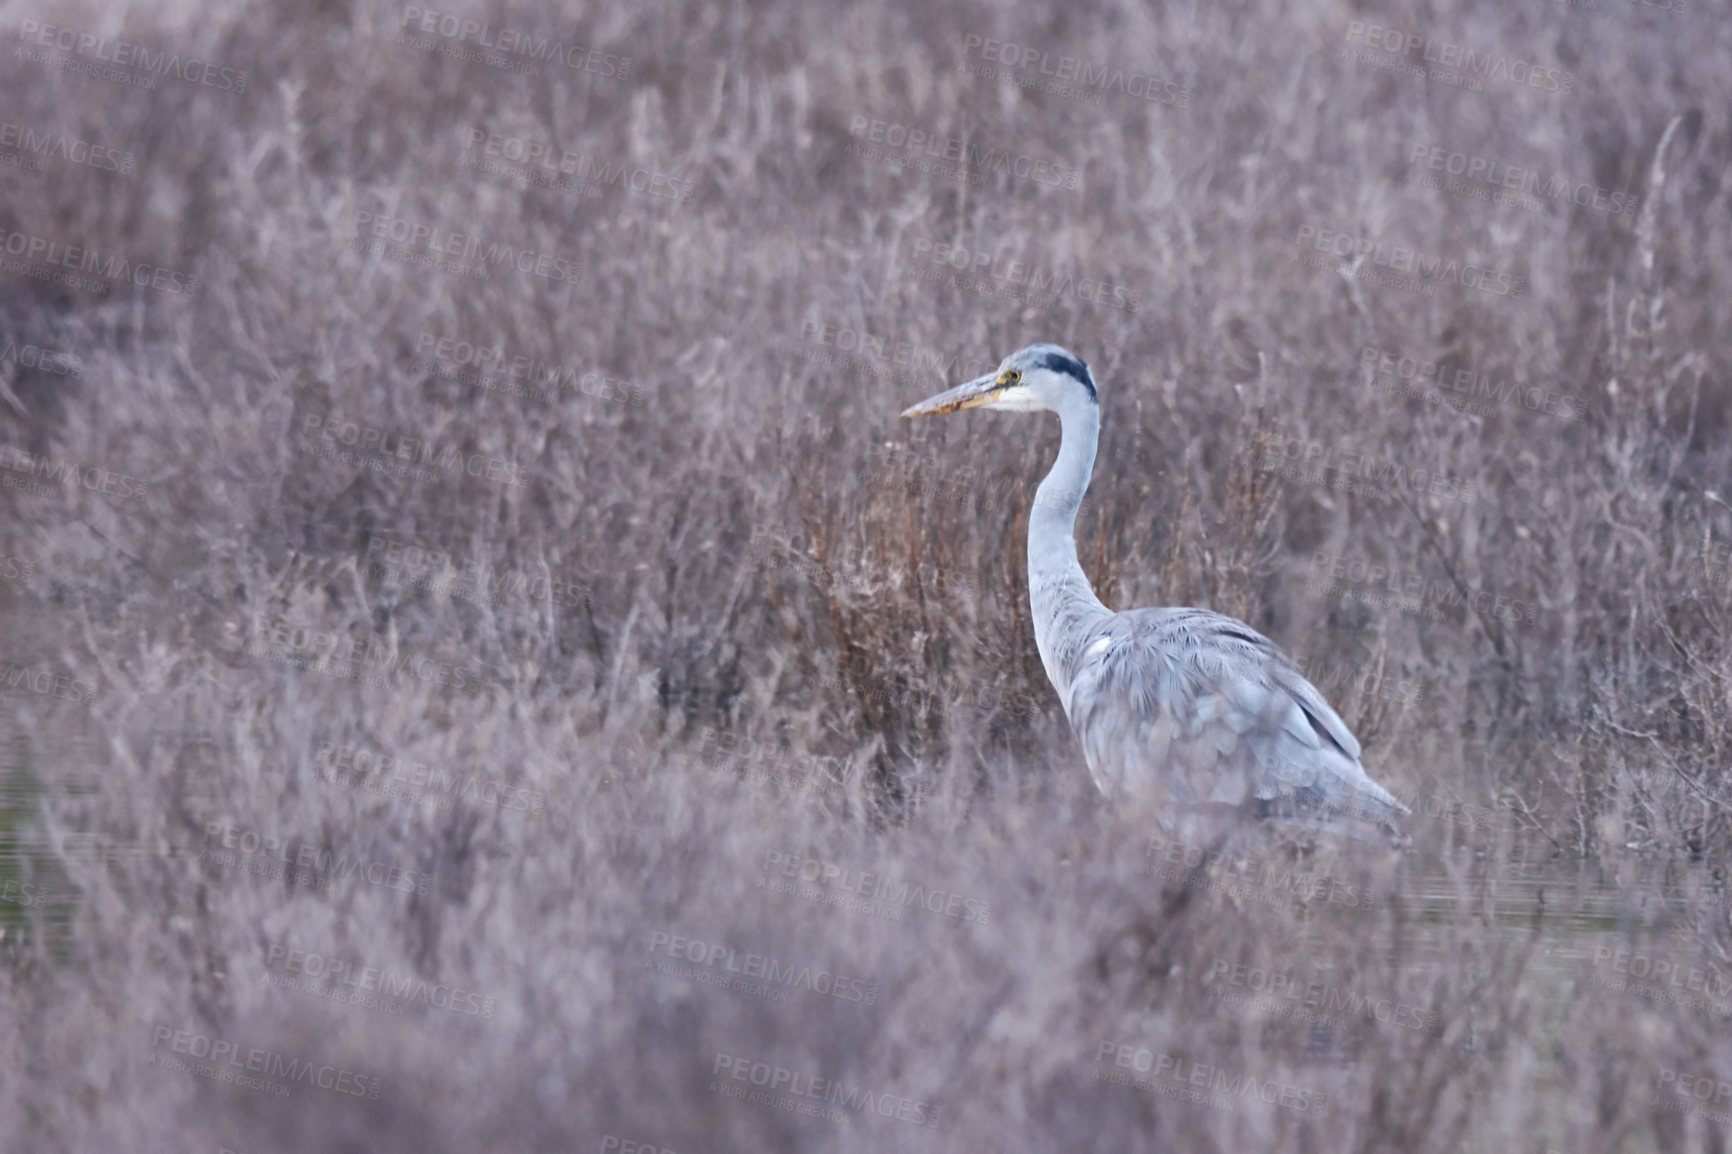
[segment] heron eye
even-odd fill
[[[1015,369],[1008,369],[1004,374],[1003,378],[1006,383],[1014,385],[1020,381],[1021,375],[1020,371]]]

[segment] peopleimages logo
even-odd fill
[[[1359,453],[1343,451],[1337,447],[1309,440],[1275,426],[1255,431],[1253,449],[1255,467],[1262,472],[1274,472],[1303,481],[1329,481],[1331,473],[1338,479],[1360,479],[1364,491],[1404,491],[1414,495],[1471,503],[1479,494],[1474,484],[1422,467],[1413,468],[1404,464]]]
[[[1183,881],[1190,886],[1244,895],[1261,904],[1328,903],[1366,910],[1375,909],[1373,895],[1351,882],[1338,881],[1327,874],[1298,872],[1266,861],[1253,863],[1250,859],[1232,856],[1218,849],[1195,846],[1150,835],[1144,854],[1150,861],[1141,872],[1164,881]]]
[[[313,875],[324,875],[327,880],[349,880],[358,876],[369,884],[425,897],[430,891],[431,874],[401,868],[384,862],[322,849],[297,837],[283,838],[219,821],[206,822],[205,845],[216,843],[221,849],[206,848],[198,855],[226,866],[236,855]]]
[[[7,879],[0,883],[0,904],[46,909],[50,903],[49,894],[38,892],[32,883],[26,882],[21,883],[14,879]]]
[[[1129,1044],[1103,1040],[1097,1046],[1095,1079],[1120,1084],[1135,1084],[1139,1090],[1160,1090],[1162,1082],[1194,1088],[1199,1092],[1219,1095],[1206,1103],[1213,1106],[1230,1108],[1235,1098],[1242,1100],[1249,1098],[1297,1112],[1320,1117],[1326,1113],[1327,1095],[1311,1089],[1296,1087],[1278,1081],[1230,1071],[1223,1067],[1193,1061]],[[1112,1067],[1154,1075],[1151,1079],[1134,1079],[1128,1074],[1117,1074],[1107,1066],[1109,1059]]]
[[[1192,87],[1135,72],[1096,66],[1079,58],[1001,42],[975,34],[967,34],[964,39],[964,58],[978,54],[982,61],[999,64],[1014,70],[1034,69],[1038,76],[1051,79],[1041,83],[1028,83],[1014,76],[1019,86],[1036,88],[1065,96],[1087,97],[1087,102],[1099,104],[1104,93],[1116,91],[1134,98],[1165,105],[1189,108]],[[988,80],[997,78],[996,71],[981,70]]]
[[[1515,166],[1503,161],[1455,151],[1417,141],[1408,148],[1409,181],[1413,182],[1426,171],[1483,183],[1488,186],[1514,191],[1550,201],[1563,200],[1574,205],[1619,216],[1633,217],[1641,206],[1641,197],[1625,192],[1617,192],[1586,182],[1577,182],[1560,173],[1545,179],[1538,169]]]
[[[646,391],[643,386],[593,370],[551,364],[538,358],[506,349],[503,345],[479,344],[459,338],[423,331],[418,335],[414,349],[422,365],[463,381],[480,384],[488,391],[535,395],[536,399],[562,399],[562,390],[604,400],[616,400],[627,404],[644,402]]]
[[[1724,972],[1691,966],[1673,959],[1615,949],[1596,945],[1593,964],[1597,972],[1592,980],[1595,985],[1671,1002],[1693,1011],[1710,1013],[1722,1017],[1732,1013],[1726,1002],[1732,998],[1732,979]]]
[[[749,1083],[775,1095],[785,1096],[790,1104],[820,1102],[849,1109],[861,1114],[891,1118],[921,1126],[936,1127],[940,1121],[940,1108],[928,1103],[886,1093],[877,1093],[860,1086],[847,1087],[839,1079],[819,1077],[746,1057],[716,1052],[712,1069],[712,1092],[717,1092],[723,1078]],[[781,1105],[773,1100],[764,1104]]]
[[[681,179],[652,168],[635,167],[628,170],[625,165],[597,160],[592,156],[479,127],[468,129],[465,166],[494,175],[501,175],[547,187],[556,186],[555,177],[574,177],[578,181],[595,181],[598,186],[626,184],[632,191],[683,203],[690,199],[696,188],[695,181]]]
[[[158,1024],[153,1030],[152,1043],[153,1051],[166,1046],[171,1054],[183,1054],[195,1059],[208,1059],[208,1067],[193,1070],[202,1076],[220,1081],[234,1081],[240,1071],[281,1080],[282,1096],[287,1094],[287,1084],[306,1082],[331,1091],[371,1100],[378,1098],[382,1084],[380,1079],[328,1064],[318,1064],[259,1047],[244,1047],[233,1041]]]
[[[1047,293],[1057,297],[1069,296],[1084,302],[1134,312],[1142,298],[1120,286],[1087,277],[1080,278],[1042,269],[1020,260],[995,257],[986,252],[923,238],[915,240],[913,251],[914,259],[1029,289],[1033,293]]]
[[[544,63],[555,61],[572,70],[588,72],[610,79],[626,79],[632,66],[632,58],[602,53],[527,32],[497,27],[489,22],[427,10],[417,6],[406,6],[403,11],[402,29],[440,38],[458,44],[471,44],[504,54],[519,56]]]
[[[440,445],[430,438],[413,438],[362,423],[345,420],[333,414],[308,413],[303,419],[301,431],[302,439],[315,445],[320,439],[333,451],[338,446],[357,449],[364,454],[371,454],[407,469],[409,465],[429,465],[433,468],[458,472],[472,477],[519,487],[527,486],[529,475],[521,465],[480,453],[466,453],[454,444]]]
[[[22,21],[18,37],[20,41],[44,48],[50,48],[125,68],[138,68],[150,76],[169,76],[191,84],[242,94],[248,91],[250,73],[191,58],[183,60],[178,53],[152,52],[144,46],[66,27],[47,24],[32,19]]]
[[[373,633],[359,636],[304,625],[282,618],[256,616],[224,624],[225,642],[234,650],[326,676],[390,687],[394,678],[460,693],[479,694],[486,684],[509,681],[508,673],[498,668],[457,666],[422,653],[406,651],[396,634]]]
[[[420,250],[430,255],[446,257],[486,273],[501,267],[556,283],[574,283],[582,277],[581,264],[553,254],[486,241],[478,236],[425,224],[405,218],[362,210],[356,212],[356,247],[367,248],[367,234],[380,241],[389,241],[405,250]]]
[[[902,882],[875,873],[863,872],[811,857],[767,850],[762,872],[804,882],[834,893],[854,895],[867,901],[883,903],[891,908],[914,907],[966,921],[988,924],[991,912],[990,904],[955,893]],[[769,888],[777,888],[771,875]],[[760,887],[766,887],[766,881],[760,881]]]
[[[0,147],[15,149],[29,156],[55,158],[67,163],[130,176],[134,171],[135,154],[51,132],[37,132],[33,127],[8,122],[0,122]]]
[[[1661,1067],[1657,1077],[1657,1102],[1672,1110],[1700,1113],[1722,1122],[1732,1122],[1732,1114],[1728,1114],[1723,1108],[1732,1103],[1732,1083],[1712,1075],[1694,1075],[1667,1067]],[[1722,1109],[1709,1110],[1709,1103]]]
[[[1536,603],[1483,590],[1471,590],[1456,580],[1435,580],[1415,572],[1407,572],[1375,562],[1315,550],[1311,564],[1311,577],[1306,587],[1321,586],[1326,592],[1340,594],[1350,589],[1416,599],[1420,606],[1451,610],[1464,603],[1477,613],[1529,626],[1537,621]]]
[[[366,564],[365,575],[398,587],[425,590],[437,596],[497,606],[512,598],[536,604],[582,608],[590,604],[592,589],[588,583],[570,574],[556,575],[544,569],[534,572],[518,567],[493,565],[477,557],[466,557],[443,550],[426,548],[410,540],[398,540],[382,534],[370,534],[363,559]]]
[[[544,797],[534,791],[471,773],[460,773],[351,742],[326,741],[314,752],[320,779],[329,783],[383,792],[392,787],[405,788],[415,793],[430,792],[472,804],[528,813],[541,813],[545,807]]]
[[[1573,73],[1541,66],[1500,53],[1480,52],[1446,41],[1412,32],[1351,21],[1345,41],[1405,58],[1417,52],[1426,63],[1445,69],[1458,69],[1468,77],[1483,80],[1503,80],[1553,93],[1571,94],[1575,79]]]
[[[779,784],[803,792],[836,788],[842,780],[846,762],[840,758],[793,751],[760,744],[751,737],[730,732],[720,732],[706,725],[699,735],[698,759],[708,769],[743,766],[742,780]]]
[[[1454,259],[1425,254],[1411,248],[1304,223],[1298,229],[1293,244],[1301,252],[1307,245],[1317,251],[1402,273],[1416,274],[1422,282],[1449,282],[1494,296],[1520,298],[1529,295],[1527,278]]]
[[[269,945],[265,962],[266,970],[279,970],[294,977],[272,983],[300,991],[302,978],[307,980],[306,991],[334,1000],[362,1002],[361,994],[379,993],[397,1003],[417,1003],[457,1013],[490,1020],[495,1016],[496,998],[411,975],[399,975],[352,960],[343,959],[297,948],[278,941]],[[397,1006],[378,1007],[400,1012]],[[315,984],[312,979],[325,979]]]
[[[105,254],[87,245],[69,244],[61,240],[19,231],[0,230],[0,251],[17,262],[7,261],[4,269],[9,272],[31,272],[38,269],[57,269],[69,275],[68,287],[96,289],[98,284],[71,274],[87,274],[115,284],[129,284],[139,288],[150,288],[189,298],[199,295],[200,281],[197,276],[182,271],[130,260],[122,254]]]
[[[40,696],[53,697],[74,704],[82,704],[95,698],[97,694],[97,685],[48,669],[30,669],[9,662],[0,664],[0,701],[10,699],[15,691],[21,687]]]
[[[827,366],[862,371],[875,375],[910,380],[930,380],[933,375],[974,377],[994,367],[996,362],[954,354],[904,341],[888,341],[882,336],[840,324],[809,319],[802,322],[801,337],[804,344],[817,345],[835,352],[799,347],[796,354]]]
[[[661,930],[652,932],[650,947],[652,962],[659,951],[667,959],[682,959],[697,966],[738,976],[749,981],[740,988],[754,984],[781,994],[801,988],[817,994],[869,1006],[876,1004],[879,983],[848,976],[835,970],[783,962],[773,957],[751,953],[742,954],[731,947]]]
[[[1441,1016],[1426,1008],[1384,998],[1372,997],[1320,982],[1307,982],[1294,976],[1290,971],[1272,971],[1216,958],[1206,976],[1210,996],[1224,1001],[1228,998],[1224,987],[1243,989],[1262,996],[1272,1005],[1285,1008],[1290,1002],[1329,1015],[1341,1012],[1354,1017],[1369,1016],[1378,1022],[1424,1033],[1437,1034],[1442,1032]]]
[[[1080,188],[1080,169],[1059,162],[982,146],[958,137],[949,137],[937,132],[858,115],[851,118],[849,133],[873,144],[883,144],[911,155],[918,154],[957,164],[974,176],[983,172],[1008,173],[1020,179],[1030,179],[1040,184],[1071,189]]]
[[[1500,381],[1469,366],[1450,373],[1440,372],[1438,363],[1413,357],[1396,350],[1385,350],[1367,345],[1362,349],[1360,363],[1369,378],[1394,377],[1419,389],[1434,388],[1446,393],[1457,393],[1467,400],[1480,400],[1506,405],[1513,402],[1530,411],[1541,412],[1569,421],[1580,419],[1584,410],[1584,404],[1577,398],[1537,386],[1519,385],[1511,381]]]
[[[21,346],[9,337],[0,349],[0,363],[11,362],[19,366],[58,376],[83,377],[84,365],[82,359],[73,354],[47,349],[28,343]]]
[[[148,494],[148,482],[141,481],[128,474],[120,474],[104,468],[63,461],[55,462],[32,454],[15,446],[0,446],[0,469],[18,472],[55,484],[74,488],[78,487],[123,501],[142,502]]]

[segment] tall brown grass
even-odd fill
[[[91,291],[11,268],[0,274],[0,474],[46,489],[0,489],[8,734],[0,828],[0,1146],[22,1150],[740,1149],[1665,1150],[1725,1148],[1728,847],[1728,418],[1723,375],[1732,32],[1710,12],[1640,5],[1066,6],[1061,11],[655,3],[567,9],[503,2],[430,10],[591,50],[532,77],[397,42],[409,8],[338,1],[305,7],[7,5],[6,124],[131,155],[124,172],[4,141],[0,230],[168,270]],[[1084,562],[1110,605],[1197,604],[1239,615],[1303,659],[1366,742],[1368,768],[1417,810],[1408,854],[1247,834],[1222,847],[1169,846],[1098,801],[1034,652],[1021,561],[1027,503],[1058,439],[1054,424],[982,414],[905,426],[894,414],[963,371],[1038,338],[1062,342],[1091,363],[1106,407],[1100,466],[1077,533]],[[1410,158],[1430,147],[1641,199],[1631,215],[1549,200],[1539,212],[1409,182]],[[1496,80],[1478,92],[1400,74],[1356,27],[1371,24],[1571,73],[1568,95]],[[1574,398],[1580,419],[1499,402],[1477,414],[1367,378],[1366,349]],[[974,74],[989,38],[1164,82],[1153,101],[1112,90],[1097,104]],[[133,44],[219,67],[142,88],[78,70],[98,51],[41,47],[47,25]],[[870,158],[874,120],[1004,153],[963,181]],[[1396,248],[1521,279],[1520,298],[1428,277],[1429,296],[1372,279]],[[536,143],[566,161],[572,193],[466,167]],[[755,1062],[786,1091],[832,1079],[831,1120],[745,1099]],[[530,252],[525,271],[430,268],[454,234]],[[250,1056],[289,1096],[198,1075],[198,1037]],[[1010,262],[1136,298],[1020,300]],[[1288,449],[1374,477],[1367,492],[1275,467]],[[1322,232],[1384,245],[1352,278],[1312,243]],[[340,1003],[309,957],[333,958],[380,1006]],[[711,983],[774,958],[781,1000]],[[378,221],[411,237],[407,253],[361,249]],[[775,892],[784,868],[817,875],[805,896]],[[492,378],[465,364],[480,345],[502,351]],[[1371,568],[1417,591],[1382,601]],[[954,251],[984,282],[946,281]],[[1657,960],[1679,983],[1641,992]]]

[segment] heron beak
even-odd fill
[[[999,381],[996,372],[979,377],[929,398],[901,412],[903,418],[942,414],[981,406],[989,403],[1001,394],[1007,386]]]

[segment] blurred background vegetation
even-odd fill
[[[1724,379],[1732,31],[1712,10],[1648,4],[1068,5],[1063,10],[718,4],[395,6],[334,1],[310,6],[6,5],[0,168],[0,589],[5,737],[0,815],[0,1131],[12,1149],[606,1149],[609,1137],[673,1149],[1724,1150],[1729,955],[1729,443]],[[1106,603],[1201,605],[1244,618],[1299,658],[1366,744],[1366,767],[1416,810],[1407,854],[1264,841],[1176,855],[1100,805],[1035,652],[1021,567],[1027,501],[1057,446],[1057,423],[982,414],[905,426],[904,406],[1034,340],[1057,340],[1088,360],[1103,395],[1105,435],[1078,547]],[[784,1003],[656,971],[675,934],[875,981],[872,1006],[795,989]],[[379,1078],[376,1099],[296,1084],[288,1098],[159,1066],[181,1035],[227,1040]],[[939,1108],[934,1129],[846,1107],[842,1124],[725,1096],[726,1054]],[[878,875],[990,906],[990,921],[908,909],[899,921],[768,891],[777,862]],[[1101,1081],[1102,1055],[1144,1050],[1328,1101],[1320,1113],[1237,1099],[1227,1109]],[[385,1010],[282,984],[290,948],[493,999],[489,1019],[407,997]],[[1426,1032],[1362,1011],[1346,1026],[1229,1003],[1240,964],[1438,1022]],[[1437,72],[1462,49],[1569,79],[1567,89]]]

